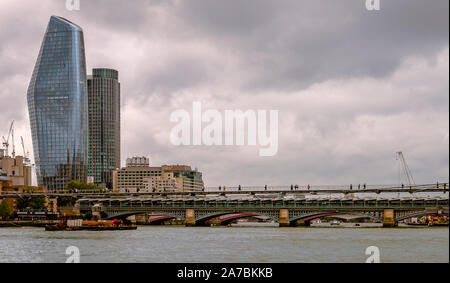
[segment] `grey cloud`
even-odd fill
[[[20,135],[29,136],[26,91],[48,20],[54,14],[68,18],[83,27],[85,33],[88,67],[111,67],[120,70],[123,105],[123,158],[133,155],[151,155],[155,164],[185,163],[200,167],[209,185],[242,184],[257,184],[395,182],[397,178],[393,153],[401,148],[405,151],[418,180],[448,179],[448,61],[442,52],[448,49],[449,2],[445,0],[382,0],[382,11],[367,12],[363,0],[303,0],[198,0],[192,1],[164,0],[81,0],[81,12],[65,11],[63,0],[20,0],[14,1],[0,0],[0,136],[4,134],[12,118],[17,121]],[[279,109],[282,124],[279,154],[273,158],[261,159],[254,148],[200,147],[174,147],[167,143],[171,125],[168,119],[170,112],[180,107],[189,109],[193,100],[210,101],[218,109]],[[420,57],[419,67],[405,63]]]

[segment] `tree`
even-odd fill
[[[23,197],[17,199],[17,209],[19,210],[23,210],[27,208],[40,209],[46,209],[46,201],[44,197]]]
[[[103,188],[91,183],[85,183],[78,181],[71,181],[65,186],[65,190],[68,191],[76,191],[74,190],[81,191],[88,191],[101,190],[105,188]]]
[[[63,207],[71,207],[75,206],[77,199],[73,197],[59,197],[57,198],[58,204],[58,206]]]
[[[92,213],[92,212],[89,211],[81,217],[85,220],[91,220],[93,216]]]
[[[11,218],[13,215],[13,210],[11,206],[5,201],[4,201],[0,203],[0,218],[5,219]]]

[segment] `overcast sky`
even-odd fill
[[[366,11],[365,0],[221,0],[81,0],[81,11],[66,11],[65,0],[0,0],[0,135],[6,135],[11,120],[16,120],[16,136],[23,135],[30,152],[32,147],[26,100],[27,89],[45,31],[51,15],[62,16],[80,25],[84,30],[88,71],[95,67],[107,67],[119,70],[122,87],[122,160],[135,155],[151,157],[152,164],[188,164],[202,171],[207,186],[230,185],[351,184],[390,184],[399,182],[399,169],[395,151],[403,150],[417,183],[449,181],[449,0],[381,0],[381,11]],[[169,119],[173,110],[184,109],[191,111],[193,101],[201,101],[205,109],[274,109],[279,110],[279,151],[275,157],[259,157],[259,147],[177,147],[170,144],[170,130],[175,126]],[[16,138],[17,151],[23,152]]]

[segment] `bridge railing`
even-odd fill
[[[448,192],[448,183],[439,183],[435,184],[429,184],[410,186],[386,185],[349,186],[341,185],[325,185],[319,186],[313,185],[308,189],[307,185],[297,186],[259,186],[223,187],[211,188],[206,188],[205,191],[189,192],[140,192],[128,193],[103,190],[65,191],[45,192],[0,192],[0,197],[35,196],[71,196],[75,197],[92,196],[133,196],[156,195],[177,195],[196,194],[200,195],[205,194],[221,194],[246,193],[261,193],[265,192],[270,193],[280,193],[284,192],[299,193],[321,193],[328,194],[351,193],[372,193],[416,192]]]
[[[228,186],[206,187],[205,192],[224,192],[229,191],[233,192],[240,191],[286,191],[298,190],[302,191],[306,191],[310,190],[315,191],[330,191],[334,190],[338,191],[353,190],[378,190],[376,189],[385,190],[390,189],[394,190],[423,189],[435,188],[440,189],[448,189],[448,183],[436,183],[432,184],[423,184],[408,186],[410,185],[388,184],[360,184],[338,185],[321,185],[295,184],[287,186]]]

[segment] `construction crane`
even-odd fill
[[[24,158],[28,158],[29,153],[30,152],[26,151],[24,143],[24,140],[22,136],[21,137],[21,143],[23,151],[23,156]]]
[[[10,144],[9,143],[10,137],[12,137],[12,147],[13,145],[12,157],[16,156],[15,155],[14,137],[14,120],[13,120],[10,126],[10,127],[7,138],[5,139],[4,135],[3,138],[3,145],[6,151],[5,153],[7,157],[8,155],[9,157],[9,148]]]
[[[413,177],[408,165],[404,156],[403,151],[402,153],[401,151],[396,153],[397,155],[397,160],[401,161],[400,162],[400,164],[406,177],[408,184],[406,185],[411,186],[416,185],[416,184]]]
[[[26,151],[23,137],[21,135],[21,143],[23,151],[23,155],[25,164],[30,165],[31,162],[29,158],[29,151]]]

